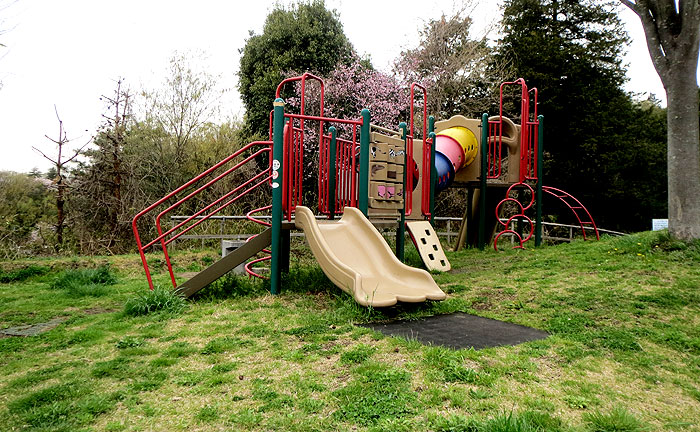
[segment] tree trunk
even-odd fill
[[[64,198],[64,187],[63,180],[59,178],[57,185],[57,196],[56,203],[57,213],[56,236],[56,242],[55,249],[58,253],[63,244],[63,229],[65,217],[64,208],[65,199]]]
[[[699,106],[697,79],[698,57],[700,46],[700,5],[697,0],[619,0],[637,14],[643,26],[651,59],[658,74],[666,90],[667,99],[668,151],[668,206],[669,232],[671,236],[683,240],[700,239],[700,129],[698,116]]]
[[[696,69],[691,61],[689,66],[684,65],[669,73],[666,85],[667,98],[668,146],[668,203],[669,233],[676,239],[688,240],[700,238],[700,132],[698,118],[698,90],[696,80]]]
[[[108,244],[109,248],[113,248],[115,245],[115,239],[120,235],[119,222],[119,215],[121,211],[121,205],[122,201],[121,196],[121,163],[119,151],[119,145],[122,139],[119,129],[121,125],[117,123],[116,130],[117,138],[113,145],[112,162],[113,176],[113,201],[109,210],[110,214],[111,236]]]

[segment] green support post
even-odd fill
[[[329,152],[329,162],[328,173],[329,177],[328,186],[328,195],[329,217],[332,221],[334,219],[336,210],[335,206],[336,202],[335,198],[336,196],[336,170],[337,148],[337,129],[332,125],[329,130],[331,136]]]
[[[482,250],[485,248],[486,241],[485,236],[486,238],[486,199],[487,179],[488,169],[487,165],[488,143],[488,114],[484,113],[482,116],[481,146],[480,151],[481,155],[480,162],[480,185],[479,208],[479,222],[477,246]]]
[[[290,263],[291,231],[288,229],[282,229],[280,235],[280,273],[289,273]]]
[[[435,197],[435,192],[437,180],[437,174],[435,164],[435,147],[436,135],[433,131],[429,133],[429,138],[431,142],[430,161],[430,197],[429,204],[430,218],[430,222],[434,227],[434,219]]]
[[[405,259],[405,234],[406,212],[406,195],[413,192],[407,190],[406,185],[409,165],[407,147],[407,125],[404,121],[399,124],[399,128],[404,144],[404,163],[403,188],[403,204],[400,210],[400,220],[396,235],[396,257],[403,263]]]
[[[284,112],[284,100],[278,97],[274,102],[273,133],[273,146],[272,153],[273,157],[272,168],[272,193],[271,258],[270,290],[271,294],[279,294],[281,285],[281,267],[282,251],[281,226],[283,214],[282,209],[283,148]]]
[[[363,123],[360,130],[360,156],[359,161],[360,165],[359,169],[358,202],[358,208],[367,218],[368,214],[369,188],[369,172],[370,126],[371,117],[369,109],[363,109],[361,113]]]
[[[543,131],[544,127],[543,123],[544,119],[543,115],[538,115],[538,141],[537,164],[536,204],[536,214],[535,237],[535,246],[540,246],[542,242],[542,198],[543,176],[543,142],[544,136]]]
[[[432,115],[428,117],[428,129],[427,133],[429,134],[434,132],[434,129],[435,119]]]
[[[466,239],[465,244],[469,245],[473,238],[474,234],[474,227],[473,206],[473,202],[474,190],[471,186],[467,190],[467,208],[466,215],[465,219],[463,223],[466,223]]]

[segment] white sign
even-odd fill
[[[272,188],[275,189],[279,187],[281,185],[277,182],[273,182],[272,184]]]
[[[272,168],[274,170],[278,170],[280,167],[280,161],[275,159],[274,161],[273,159]]]
[[[272,179],[277,179],[279,175],[279,172],[276,170],[274,170],[271,175]]]
[[[668,219],[652,219],[652,231],[657,231],[668,228]]]

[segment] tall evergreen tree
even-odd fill
[[[307,71],[323,76],[329,73],[341,61],[350,61],[352,48],[345,34],[336,12],[327,10],[323,1],[315,0],[311,2],[297,4],[288,9],[278,6],[268,15],[261,35],[252,34],[241,51],[239,78],[239,88],[246,110],[246,127],[249,133],[267,134],[269,119],[276,88],[286,72],[295,71]]]
[[[545,184],[563,188],[577,196],[592,210],[594,217],[605,226],[640,230],[643,222],[630,220],[617,191],[611,185],[620,183],[619,174],[623,168],[631,176],[665,175],[655,170],[652,174],[632,152],[634,140],[631,127],[635,114],[635,107],[629,96],[621,89],[626,77],[622,62],[623,48],[629,39],[617,14],[618,3],[610,1],[582,0],[506,0],[504,5],[503,36],[499,48],[499,58],[511,62],[517,74],[540,91],[540,113],[545,114]],[[654,197],[663,200],[663,191],[654,191]],[[645,149],[646,154],[654,154],[656,150]],[[639,161],[633,168],[630,161]],[[652,147],[659,144],[645,142]],[[637,191],[628,191],[634,197]],[[637,179],[626,177],[631,182]]]

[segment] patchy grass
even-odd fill
[[[700,245],[674,242],[663,233],[643,233],[631,236],[506,252],[468,250],[448,254],[454,271],[433,276],[449,295],[446,301],[381,309],[362,308],[329,282],[303,249],[296,255],[280,296],[267,295],[265,282],[230,275],[186,302],[166,287],[149,292],[137,256],[43,259],[0,264],[4,275],[28,268],[38,268],[0,282],[0,326],[44,323],[59,316],[65,319],[56,329],[28,338],[0,338],[0,430],[71,431],[183,430],[416,431],[700,431]],[[547,330],[551,337],[513,347],[498,347],[477,351],[425,346],[413,340],[387,337],[354,323],[411,318],[461,311]],[[216,253],[175,251],[172,257],[175,267],[190,271],[210,264]],[[154,264],[155,285],[169,287],[169,278],[156,254],[147,258]],[[77,279],[103,290],[101,295],[76,295],[70,287]],[[407,253],[415,265],[418,256]]]
[[[31,277],[48,273],[50,270],[47,266],[34,265],[30,265],[28,266],[12,270],[6,270],[0,269],[0,283],[20,282],[30,278]]]
[[[54,279],[50,285],[51,289],[62,290],[69,296],[74,297],[92,296],[97,297],[109,294],[109,286],[117,283],[117,278],[107,265],[103,265],[93,269],[89,268],[64,270]]]
[[[183,311],[187,306],[186,300],[172,289],[156,285],[153,290],[147,290],[127,300],[124,306],[124,314],[130,316],[146,315],[156,312],[161,312],[177,314]]]

